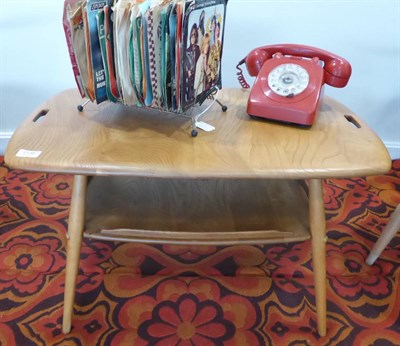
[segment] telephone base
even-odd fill
[[[252,120],[266,122],[274,124],[288,126],[306,130],[311,128],[312,126],[312,124],[308,125],[304,124],[300,124],[292,122],[285,121],[272,119],[267,118],[259,116],[251,115],[249,113],[249,116]]]

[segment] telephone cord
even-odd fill
[[[237,74],[237,78],[239,82],[243,89],[244,88],[250,88],[250,86],[247,82],[243,74],[243,72],[241,68],[239,67],[244,63],[244,59],[238,63],[236,67],[238,71]]]

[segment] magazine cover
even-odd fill
[[[108,100],[114,103],[118,101],[117,95],[114,95],[112,91],[111,78],[111,73],[110,69],[111,61],[110,62],[107,55],[106,20],[105,10],[107,7],[106,5],[103,9],[99,10],[96,16],[97,20],[99,39],[104,68],[105,74],[106,88],[107,96]]]
[[[223,41],[224,28],[227,0],[196,0],[188,4],[185,14],[184,36],[183,43],[184,41],[182,61],[183,67],[181,95],[182,95],[182,107],[184,111],[200,99],[206,93],[215,86],[221,87],[221,64]]]
[[[116,67],[117,80],[120,91],[121,102],[125,104],[125,105],[134,106],[138,104],[137,96],[132,83],[129,45],[131,24],[131,2],[124,0],[125,1],[120,0],[113,6],[114,14],[114,56]]]
[[[140,42],[141,18],[138,17],[140,11],[138,6],[132,6],[130,12],[130,19],[131,21],[129,33],[129,57],[131,73],[131,80],[136,97],[138,106],[142,106],[144,103],[143,88],[142,81],[143,83],[142,72],[141,45]]]
[[[84,87],[82,83],[80,71],[75,54],[73,46],[73,29],[70,23],[70,19],[72,16],[80,6],[82,0],[65,0],[64,4],[63,15],[63,26],[67,43],[70,59],[75,79],[77,85],[80,93],[82,97],[86,97]],[[81,21],[81,26],[84,23]]]
[[[88,88],[89,82],[88,65],[86,47],[85,33],[84,24],[83,11],[81,5],[75,9],[75,11],[69,15],[69,21],[71,30],[72,46],[74,52],[75,60],[79,69],[79,74],[76,79],[78,89],[83,88],[84,95],[81,97],[87,97],[92,100],[94,100],[94,95],[90,93]]]
[[[87,75],[88,75],[86,87],[87,97],[92,101],[96,100],[93,75],[92,61],[92,57],[90,40],[90,35],[86,2],[82,3],[82,13],[84,33],[85,50],[86,54],[87,68]]]
[[[113,52],[114,51],[113,44],[113,27],[111,18],[112,16],[112,9],[107,5],[97,13],[99,38],[100,42],[101,51],[103,59],[103,63],[105,70],[107,96],[110,101],[115,102],[119,102],[119,94],[115,74],[115,66]]]
[[[152,90],[153,96],[153,102],[151,106],[158,109],[162,109],[162,88],[161,81],[162,83],[161,70],[161,61],[162,47],[161,40],[162,32],[161,13],[162,5],[157,5],[147,11],[147,24],[148,26],[147,31],[149,46],[149,64],[151,83]]]
[[[176,39],[176,62],[177,60],[176,69],[176,103],[178,107],[176,111],[180,112],[182,111],[181,90],[181,83],[182,63],[182,59],[183,55],[182,53],[183,47],[182,48],[183,37],[183,31],[184,15],[186,3],[187,2],[183,1],[177,0],[176,5],[177,22]]]
[[[170,97],[169,104],[170,106],[169,109],[174,112],[177,108],[176,101],[176,78],[175,71],[176,59],[175,61],[176,55],[176,41],[177,21],[177,17],[175,7],[175,3],[170,12],[168,24],[169,30],[169,51],[170,55],[169,78],[169,84],[170,94],[169,92]]]
[[[92,69],[92,76],[94,85],[95,97],[98,104],[106,100],[107,100],[106,83],[106,79],[105,72],[103,64],[103,60],[101,52],[98,31],[97,18],[96,16],[99,10],[100,10],[110,1],[100,0],[88,0],[86,9],[87,15],[88,31],[89,35],[90,45]]]
[[[168,3],[162,5],[161,14],[161,82],[162,104],[164,110],[169,110],[171,107],[171,92],[170,88],[171,78],[171,65],[170,48],[169,31],[169,27],[168,23],[170,14],[172,8],[172,4]]]

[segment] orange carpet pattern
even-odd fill
[[[262,246],[156,246],[83,240],[73,327],[71,334],[63,335],[61,329],[63,303],[66,233],[73,177],[66,175],[22,172],[8,168],[0,157],[0,345],[252,345],[399,345],[400,338],[400,237],[394,238],[374,266],[366,266],[365,259],[400,199],[400,161],[393,161],[393,169],[386,175],[366,178],[332,179],[324,181],[324,190],[327,222],[328,330],[326,338],[317,335],[310,242]]]

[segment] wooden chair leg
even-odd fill
[[[381,235],[375,244],[369,255],[366,260],[367,265],[373,265],[376,260],[391,240],[396,234],[400,229],[400,203],[396,208],[392,214],[390,219],[388,223],[384,229]]]
[[[319,336],[326,336],[326,228],[322,181],[318,179],[312,179],[309,183],[310,222],[312,247],[312,258],[314,273],[314,279],[316,300],[317,322]]]
[[[76,283],[79,265],[80,253],[84,223],[87,176],[75,175],[74,180],[71,203],[68,226],[67,253],[64,298],[63,327],[62,325],[63,333],[69,333],[71,329]]]

